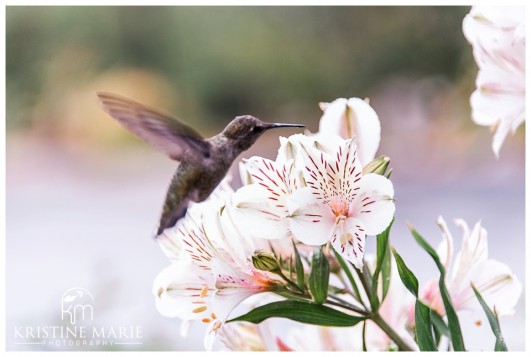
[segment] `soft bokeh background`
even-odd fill
[[[434,245],[442,238],[434,221],[440,213],[447,219],[459,245],[461,234],[450,220],[460,216],[472,224],[481,219],[489,234],[490,256],[508,264],[524,282],[524,137],[522,128],[505,142],[499,161],[493,157],[489,129],[471,123],[469,101],[477,71],[470,48],[462,34],[461,22],[469,7],[7,7],[7,239],[6,243],[7,263],[7,349],[40,349],[43,347],[14,345],[14,326],[60,324],[60,296],[71,287],[87,288],[96,298],[95,321],[101,326],[142,325],[143,345],[121,346],[125,349],[177,350],[202,348],[202,328],[195,326],[189,339],[179,337],[179,321],[160,316],[155,309],[151,288],[154,276],[169,263],[151,238],[175,163],[134,138],[100,110],[94,94],[96,90],[114,91],[174,113],[208,137],[219,131],[236,115],[251,114],[268,121],[302,122],[316,132],[321,113],[317,103],[341,97],[369,97],[382,122],[382,141],[379,152],[391,156],[398,211],[391,241],[423,282],[436,274],[433,264],[409,236],[405,222],[410,221]],[[524,295],[513,317],[501,319],[509,349],[524,350]],[[469,349],[492,349],[494,341],[484,317],[482,327],[475,326],[475,319],[463,320]],[[256,154],[273,158],[279,143],[275,133],[267,133],[244,157]]]

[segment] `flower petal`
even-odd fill
[[[161,314],[170,317],[177,317],[187,320],[194,320],[201,319],[208,315],[209,311],[210,298],[213,293],[213,284],[202,279],[199,275],[193,273],[194,265],[189,261],[183,261],[178,263],[173,263],[168,267],[161,271],[155,279],[153,286],[153,292],[156,298],[156,307]]]
[[[290,227],[291,231],[300,242],[311,245],[319,245],[324,244],[332,238],[335,228],[335,217],[328,206],[320,202],[313,194],[310,188],[304,188],[297,191],[290,196],[286,202],[290,216]]]
[[[463,229],[463,236],[461,249],[456,258],[455,265],[452,277],[456,280],[460,280],[459,276],[465,276],[469,273],[473,266],[478,264],[488,258],[488,254],[487,231],[482,227],[480,222],[477,222],[472,232],[471,233],[466,222],[461,219],[456,219],[454,223]]]
[[[391,181],[381,175],[373,174],[368,174],[361,177],[359,184],[360,189],[359,193],[351,204],[350,215],[358,219],[368,235],[375,235],[380,233],[388,227],[393,217],[395,210],[395,205],[393,201],[394,190]]]
[[[359,98],[351,98],[347,100],[344,98],[340,98],[325,106],[323,115],[320,121],[319,130],[322,133],[330,133],[339,135],[344,139],[349,139],[355,137],[358,148],[358,155],[362,164],[366,164],[374,159],[375,154],[378,148],[380,140],[380,123],[377,114],[367,102]]]
[[[352,122],[355,123],[354,127],[356,142],[358,149],[358,156],[363,166],[374,159],[379,146],[381,129],[380,122],[378,116],[372,107],[365,101],[359,98],[351,98],[348,100],[349,114]]]
[[[274,161],[260,157],[255,156],[245,161],[245,165],[249,174],[252,178],[253,182],[266,188],[270,193],[268,197],[270,200],[277,202],[288,194],[293,188],[293,190],[297,189],[297,186],[291,187],[289,180],[289,173],[293,164],[293,160],[288,160],[284,163],[278,163]]]
[[[361,270],[363,267],[363,260],[365,241],[365,233],[358,220],[350,218],[342,222],[338,225],[331,240],[332,245],[337,252],[349,261],[353,263],[355,267]]]
[[[237,226],[239,231],[243,234],[253,239],[259,238],[264,239],[281,239],[289,237],[289,222],[287,221],[288,211],[285,203],[285,198],[282,199],[284,202],[272,201],[268,198],[271,193],[265,187],[255,184],[239,188],[233,196],[232,201],[227,213],[233,215],[233,219]]]
[[[442,231],[443,238],[437,249],[437,251],[439,258],[443,264],[446,270],[448,271],[452,263],[453,251],[453,238],[449,230],[445,221],[442,216],[439,216],[437,222],[437,223]]]
[[[356,145],[353,138],[341,142],[333,156],[314,148],[301,143],[303,150],[306,163],[304,174],[307,186],[311,188],[314,195],[327,203],[334,198],[340,198],[349,202],[353,200],[357,193],[357,184],[361,179],[362,171],[362,167],[356,155]]]
[[[479,304],[469,284],[472,282],[482,295],[484,299],[491,308],[495,308],[498,315],[509,315],[514,312],[514,308],[520,297],[522,290],[522,286],[520,282],[507,265],[495,260],[486,260],[474,266],[471,270],[467,280],[468,287],[463,286],[456,296],[451,292],[456,309],[479,309]]]

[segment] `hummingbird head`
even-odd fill
[[[234,146],[242,151],[249,149],[265,131],[273,128],[288,127],[304,127],[304,125],[283,123],[270,123],[264,122],[259,119],[249,115],[242,115],[244,116],[239,116],[232,120],[226,127],[222,133],[224,136],[234,142]]]

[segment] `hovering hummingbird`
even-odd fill
[[[180,218],[185,216],[189,202],[200,202],[206,199],[225,176],[235,158],[242,152],[250,148],[265,131],[273,128],[288,127],[304,127],[304,125],[279,123],[267,123],[249,115],[235,117],[225,128],[222,132],[210,138],[205,139],[193,129],[169,115],[159,112],[131,99],[117,94],[102,92],[96,92],[105,112],[115,119],[127,129],[138,137],[167,155],[172,159],[180,162],[168,188],[156,236],[160,235],[165,229],[174,226]]]

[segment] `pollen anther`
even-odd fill
[[[198,307],[192,310],[193,313],[200,313],[208,309],[207,308],[206,306],[201,306],[199,307]]]

